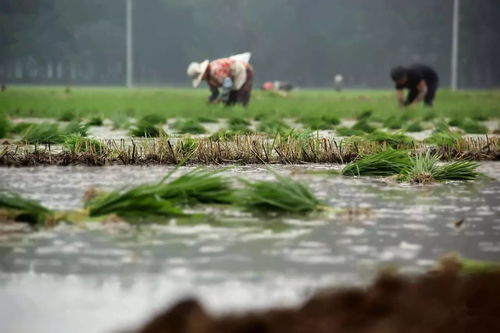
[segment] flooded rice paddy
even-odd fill
[[[118,332],[138,326],[156,312],[186,296],[196,296],[213,312],[235,311],[264,308],[273,305],[293,305],[302,301],[320,287],[368,283],[381,267],[396,266],[406,273],[417,273],[429,269],[440,255],[453,251],[472,259],[500,260],[500,163],[486,162],[479,169],[486,175],[475,182],[438,184],[427,186],[405,185],[381,179],[306,174],[304,170],[321,170],[341,167],[320,165],[310,166],[271,166],[273,170],[288,174],[309,184],[330,207],[351,209],[351,214],[324,213],[305,216],[254,216],[229,209],[203,209],[209,215],[191,226],[174,219],[164,224],[151,224],[139,227],[118,223],[89,223],[77,226],[61,225],[55,228],[33,231],[10,225],[0,225],[0,332]],[[27,197],[38,200],[49,208],[60,210],[79,209],[85,191],[91,187],[108,190],[157,181],[170,171],[171,167],[46,167],[16,169],[0,168],[0,188],[12,190]],[[223,173],[232,179],[270,179],[273,175],[263,166],[241,166],[228,169]]]

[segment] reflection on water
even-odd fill
[[[301,301],[316,289],[324,286],[366,283],[381,266],[398,265],[406,273],[420,272],[432,265],[435,258],[448,251],[458,251],[466,256],[478,259],[500,260],[500,167],[497,163],[484,163],[480,170],[493,178],[471,183],[456,183],[421,186],[400,185],[378,179],[348,179],[341,177],[304,174],[299,171],[304,167],[272,167],[309,183],[318,195],[334,207],[353,208],[368,208],[363,216],[321,214],[308,217],[254,217],[229,210],[205,209],[211,216],[194,226],[186,226],[179,220],[172,220],[165,225],[134,227],[118,223],[103,225],[93,223],[78,227],[62,225],[54,229],[34,232],[14,226],[0,226],[0,332],[108,332],[138,324],[162,307],[188,295],[198,296],[212,311],[240,310],[278,305],[291,305]],[[165,167],[124,167],[94,168],[81,167],[61,168],[52,167],[28,169],[0,169],[0,188],[10,189],[37,200],[54,209],[72,209],[81,207],[81,197],[88,187],[111,189],[159,180],[171,168]],[[231,178],[273,178],[264,167],[234,167],[225,172]],[[464,219],[463,225],[457,228],[454,222]],[[315,170],[332,167],[314,166]]]

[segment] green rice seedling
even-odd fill
[[[259,181],[253,182],[241,180],[246,187],[238,192],[238,204],[247,209],[252,211],[269,212],[296,213],[300,214],[307,213],[321,209],[322,203],[314,194],[308,186],[291,178],[283,176],[278,174],[274,174],[276,179],[275,181]]]
[[[443,119],[438,119],[434,124],[434,129],[433,133],[438,133],[443,132],[445,133],[450,132],[449,124]]]
[[[488,128],[482,124],[476,121],[470,119],[466,119],[459,127],[465,131],[466,133],[477,134],[487,134],[488,132]]]
[[[41,123],[39,124],[34,124],[27,129],[26,130],[23,135],[22,140],[23,141],[30,144],[59,144],[63,142],[64,138],[64,133],[62,133],[57,124],[49,123]]]
[[[100,116],[95,116],[93,117],[86,123],[90,126],[102,126],[103,124],[103,118]]]
[[[243,124],[231,124],[228,126],[228,130],[235,133],[238,133],[238,135],[249,134],[253,132],[249,127]]]
[[[342,170],[342,174],[346,176],[390,176],[398,174],[410,165],[410,159],[407,152],[396,150],[388,150],[382,152],[366,156],[356,161],[351,162]]]
[[[66,136],[63,143],[63,147],[67,150],[74,153],[77,152],[99,152],[103,151],[103,146],[100,141],[94,139],[86,138],[80,135],[75,134]]]
[[[463,119],[459,118],[451,118],[448,122],[448,124],[449,126],[458,127],[462,125],[463,121]]]
[[[261,121],[257,129],[258,132],[275,134],[273,133],[281,133],[290,129],[290,128],[286,123],[279,119],[273,118],[268,118],[270,119],[265,119]]]
[[[449,146],[447,147],[455,146],[461,138],[462,138],[460,134],[455,133],[451,132],[439,132],[433,134],[429,137],[424,140],[427,143],[434,144],[438,146]]]
[[[401,129],[403,126],[403,120],[399,117],[395,116],[391,116],[385,120],[383,124],[384,126],[385,127],[389,129]]]
[[[451,163],[438,167],[436,171],[433,175],[434,179],[439,181],[454,180],[474,180],[479,175],[476,171],[480,164],[472,161],[457,161],[452,163]]]
[[[229,140],[235,137],[236,136],[240,135],[239,133],[227,130],[228,129],[223,129],[213,133],[209,138],[212,140],[216,141],[220,141]]]
[[[410,132],[420,132],[424,130],[420,122],[419,121],[415,121],[405,127],[405,131]]]
[[[362,119],[355,123],[352,127],[352,129],[357,130],[359,130],[366,133],[372,133],[375,129],[374,127],[370,125],[366,119]]]
[[[36,201],[24,198],[19,195],[13,193],[1,192],[0,195],[0,210],[5,210],[13,215],[15,221],[26,222],[32,224],[38,224],[46,222],[48,217],[54,213],[45,207],[44,207],[37,202]]]
[[[117,113],[112,116],[111,119],[113,125],[113,129],[129,129],[131,125],[127,115],[126,115],[122,112],[118,113]]]
[[[178,120],[174,123],[172,127],[178,131],[180,133],[199,134],[203,134],[207,132],[205,128],[197,121],[192,119],[188,120]]]
[[[161,183],[161,187],[158,194],[161,198],[171,200],[178,203],[185,204],[228,204],[234,201],[233,191],[228,180],[220,175],[220,171],[210,171],[200,168],[189,172],[168,183]]]
[[[341,121],[340,120],[339,118],[333,115],[323,115],[320,119],[327,123],[331,125],[335,126],[339,125]]]
[[[156,113],[152,113],[144,116],[138,121],[141,122],[141,121],[149,123],[153,125],[164,124],[166,121],[167,120],[165,116],[161,114]]]
[[[237,126],[241,125],[245,126],[249,126],[251,125],[249,121],[243,118],[235,117],[228,119],[228,125],[231,126]]]
[[[392,148],[398,148],[409,147],[413,145],[413,139],[406,135],[402,133],[394,133],[394,134],[386,132],[379,130],[377,130],[367,135],[366,138],[370,141],[381,143],[384,143],[388,145]]]
[[[373,111],[371,110],[367,110],[358,114],[356,117],[357,120],[367,120],[372,117]]]
[[[332,129],[336,126],[320,118],[314,117],[310,118],[304,118],[301,120],[305,128],[307,128],[313,130],[327,130]]]
[[[398,179],[404,181],[416,183],[431,183],[435,181],[458,180],[474,180],[479,174],[475,171],[479,164],[471,161],[459,161],[439,166],[438,163],[442,156],[438,154],[431,154],[428,150],[425,154],[423,153],[418,154],[414,157],[410,157],[410,165],[402,170]]]
[[[11,129],[11,125],[10,122],[7,117],[4,113],[0,113],[0,138],[3,138],[7,137],[7,133],[9,133]]]
[[[33,123],[28,123],[22,122],[24,123],[18,123],[10,127],[10,132],[13,134],[20,134],[24,133],[27,129],[33,125],[35,124]]]
[[[69,110],[62,112],[58,118],[59,121],[67,122],[72,121],[76,119],[76,115],[74,111],[70,110]]]
[[[470,116],[472,120],[479,121],[487,121],[489,120],[489,116],[485,113],[480,111],[481,112],[472,112]]]
[[[460,258],[459,259],[462,266],[462,272],[469,274],[476,274],[498,272],[500,271],[500,262],[490,261],[483,261],[470,259]]]
[[[88,135],[88,130],[89,126],[88,124],[84,124],[77,121],[72,121],[63,129],[63,133],[67,135],[73,135],[75,134],[84,137]]]
[[[337,128],[336,129],[336,134],[339,136],[344,136],[348,137],[353,136],[360,136],[364,135],[364,133],[363,131],[351,128],[343,127],[339,127]]]
[[[436,118],[436,112],[433,110],[426,110],[422,115],[421,119],[423,120],[421,121],[430,121]]]
[[[205,123],[218,123],[218,119],[217,118],[208,116],[201,115],[196,118],[196,119],[198,122]]]
[[[198,143],[196,139],[190,138],[186,138],[179,142],[180,148],[181,153],[184,155],[189,155],[193,153],[196,149],[198,147]]]
[[[402,170],[398,178],[401,181],[426,184],[424,183],[431,183],[435,181],[434,176],[438,168],[437,163],[440,160],[441,156],[437,154],[432,154],[428,151],[424,154],[420,153],[414,157],[410,157],[410,164]]]
[[[129,135],[136,137],[156,137],[160,136],[160,131],[157,127],[150,123],[145,121],[139,121],[139,122],[132,126],[132,127],[129,131]]]
[[[213,172],[202,169],[196,169],[187,173],[168,183],[165,182],[171,174],[167,175],[161,182],[149,185],[142,185],[128,190],[116,191],[105,194],[101,194],[88,202],[86,206],[89,210],[89,216],[98,216],[112,214],[128,217],[139,217],[147,215],[166,216],[170,216],[183,215],[182,210],[177,207],[179,205],[203,203],[204,204],[225,204],[233,202],[233,192],[228,181],[220,176],[217,171]]]
[[[112,214],[127,218],[134,217],[159,216],[166,217],[170,217],[183,215],[182,210],[174,205],[171,201],[165,200],[157,195],[159,185],[144,185],[129,190],[119,191],[115,191],[105,194],[100,194],[85,204],[88,209],[89,216],[93,217]]]

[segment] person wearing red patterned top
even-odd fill
[[[221,102],[228,106],[236,104],[241,104],[245,106],[249,103],[253,82],[253,67],[247,62],[232,57],[217,59],[211,62],[207,60],[201,63],[192,62],[187,69],[187,74],[193,81],[193,87],[198,87],[202,80],[205,80],[209,86],[211,93],[208,102],[215,103]],[[218,90],[221,89],[222,93]]]

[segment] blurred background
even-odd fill
[[[347,87],[374,88],[392,86],[388,76],[389,69],[395,65],[421,62],[434,66],[441,75],[443,85],[449,85],[452,34],[453,0],[428,0],[412,1],[390,0],[210,0],[142,0],[132,1],[133,73],[135,85],[160,85],[189,86],[185,73],[188,62],[198,60],[211,59],[251,50],[258,82],[277,79],[290,81],[304,87],[318,87],[331,86],[335,74],[342,73]],[[1,0],[0,5],[0,78],[1,83],[113,85],[124,85],[126,80],[126,0],[82,0],[78,1],[56,0]],[[500,0],[462,0],[460,6],[460,43],[458,63],[459,83],[460,88],[490,88],[500,86]]]

